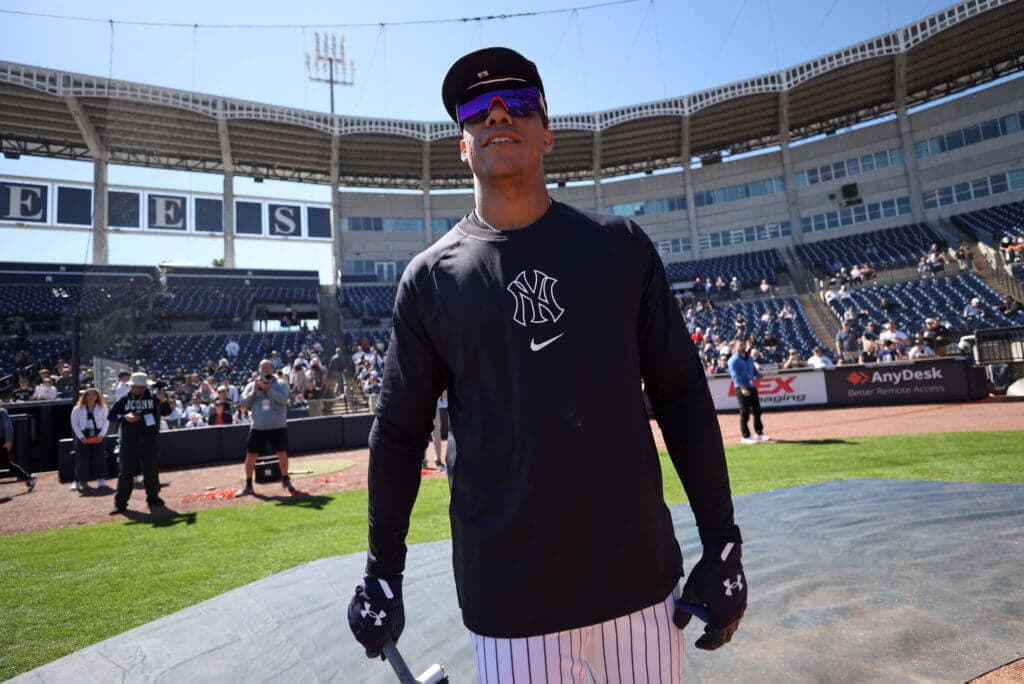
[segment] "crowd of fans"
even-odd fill
[[[180,366],[167,373],[148,372],[146,356],[142,355],[121,372],[113,386],[100,388],[112,404],[129,391],[129,379],[133,371],[146,372],[151,387],[164,390],[172,406],[170,414],[162,418],[163,429],[183,429],[251,422],[250,412],[238,402],[244,388],[234,384],[234,379],[242,375],[244,385],[257,377],[257,369],[237,369],[239,345],[232,337],[224,347],[224,356],[217,361],[209,359],[193,370]],[[262,350],[273,366],[275,375],[289,387],[289,409],[293,415],[322,415],[322,399],[332,399],[358,403],[364,396],[372,407],[379,392],[384,360],[380,350],[364,338],[347,355],[339,346],[328,359],[318,334],[311,333],[298,349],[277,350],[267,347]],[[3,397],[11,403],[75,398],[71,364],[64,360],[58,360],[55,373],[47,369],[19,374],[16,385]],[[79,378],[80,395],[96,384],[92,368],[82,368]],[[145,352],[145,345],[132,343],[132,352]]]
[[[743,296],[743,284],[739,276],[734,275],[730,277],[719,275],[715,277],[709,277],[697,276],[689,287],[676,287],[675,295],[680,305],[686,305],[692,303],[699,303],[702,297],[709,301],[714,300],[724,301],[729,300],[739,301]],[[775,287],[766,279],[761,279],[756,289],[756,295],[772,295],[775,291]]]

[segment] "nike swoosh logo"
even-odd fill
[[[564,335],[564,332],[543,342],[537,344],[531,337],[530,347],[531,351],[535,352],[539,351],[543,349]]]

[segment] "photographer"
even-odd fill
[[[75,436],[75,466],[74,481],[69,488],[72,491],[83,491],[92,474],[97,477],[97,488],[105,488],[106,452],[104,446],[104,439],[108,429],[108,410],[102,397],[95,387],[84,389],[70,416],[71,426]]]
[[[254,494],[252,483],[256,460],[269,443],[278,457],[282,476],[282,487],[289,492],[295,491],[288,474],[287,431],[288,386],[276,378],[271,360],[265,359],[259,363],[259,376],[247,385],[243,391],[239,405],[251,410],[251,428],[247,446],[245,466],[246,485],[236,493],[236,497]]]
[[[170,414],[172,409],[164,390],[164,383],[154,383],[155,396],[149,391],[147,374],[140,372],[131,374],[130,392],[115,403],[109,413],[110,419],[120,422],[119,476],[115,498],[115,506],[110,515],[125,513],[133,486],[133,475],[138,469],[141,461],[147,500],[150,508],[165,504],[159,496],[159,433],[161,417]]]

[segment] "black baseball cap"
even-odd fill
[[[452,120],[458,123],[457,107],[475,96],[492,90],[530,86],[536,87],[545,98],[544,87],[535,63],[510,48],[500,47],[490,47],[467,54],[457,60],[449,69],[444,79],[442,87],[442,98],[444,106]]]

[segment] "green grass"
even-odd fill
[[[0,626],[0,681],[81,648],[242,585],[311,560],[365,550],[367,493],[361,491],[305,498],[286,503],[227,507],[151,521],[119,522],[4,537],[0,537],[0,603],[4,613]],[[876,478],[1024,483],[1024,441],[1018,431],[879,437],[727,447],[734,494],[743,494],[837,479]],[[409,544],[448,538],[446,481],[424,482],[415,508]],[[666,500],[672,505],[686,501],[680,484],[664,454]]]

